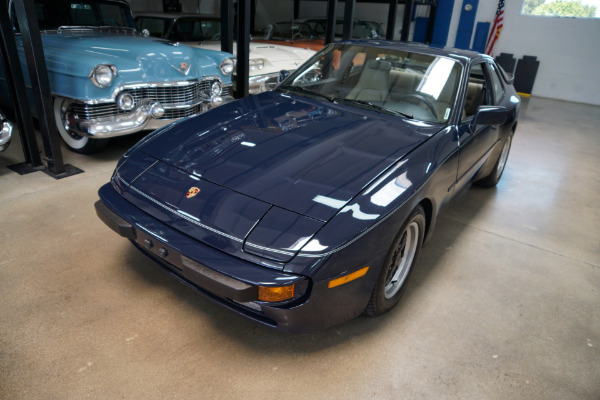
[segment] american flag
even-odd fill
[[[500,33],[503,28],[504,3],[504,0],[499,0],[497,9],[494,21],[485,49],[485,53],[491,55],[495,44],[499,37]]]

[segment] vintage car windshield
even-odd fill
[[[107,1],[96,1],[44,0],[35,0],[34,3],[40,30],[55,30],[60,27],[73,26],[81,26],[102,27],[107,26],[114,27],[135,28],[131,14],[128,6],[120,3]],[[12,12],[13,24],[18,32],[18,26],[14,12]]]
[[[359,20],[354,20],[352,34],[352,38],[371,38],[384,37],[385,34],[380,24],[371,21]],[[320,38],[324,38],[326,33],[326,19],[311,19],[304,21],[310,25],[315,35]],[[335,24],[335,37],[343,37],[344,22],[337,20]]]
[[[450,58],[391,49],[355,45],[339,44],[329,46],[320,52],[285,80],[279,87],[279,91],[289,92],[326,99],[330,101],[361,108],[366,108],[390,114],[398,115],[422,121],[444,123],[448,121],[453,109],[462,69],[461,65]]]
[[[172,28],[168,36],[165,35],[169,29],[172,20],[159,17],[142,16],[136,18],[136,23],[139,30],[148,29],[151,36],[165,38],[171,40],[185,42],[198,42],[214,40],[219,40],[221,33],[221,24],[219,19],[199,17],[181,17],[176,19]]]
[[[311,39],[315,37],[309,24],[298,22],[290,23],[292,22],[279,22],[267,27],[266,38],[278,40],[286,40]]]

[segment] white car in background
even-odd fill
[[[140,31],[147,30],[151,36],[179,42],[189,46],[212,50],[221,50],[220,36],[221,32],[221,23],[219,17],[209,15],[187,14],[138,13],[135,19],[136,25]],[[249,93],[254,94],[273,89],[278,85],[281,70],[294,71],[313,55],[316,51],[288,46],[264,43],[250,42],[249,77]],[[234,55],[237,51],[235,41],[233,48]]]

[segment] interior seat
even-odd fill
[[[356,85],[345,98],[357,100],[376,101],[386,101],[390,88],[390,78],[391,64],[389,61],[377,60],[369,60],[366,64]]]

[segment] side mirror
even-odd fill
[[[500,125],[505,123],[508,118],[509,113],[506,107],[496,106],[480,106],[475,114],[472,119],[471,124],[471,131],[475,132],[477,125]]]
[[[291,72],[287,70],[281,70],[279,74],[279,81],[280,83],[285,80],[285,79],[291,75]]]
[[[143,29],[142,31],[142,35],[145,37],[149,37],[150,35],[150,31],[147,29]]]

